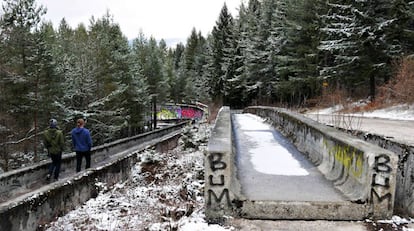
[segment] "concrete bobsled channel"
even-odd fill
[[[178,139],[181,135],[181,129],[189,123],[183,122],[172,126],[117,141],[97,147],[92,150],[92,160],[93,158],[92,168],[76,173],[74,172],[58,181],[49,184],[45,183],[41,184],[34,188],[29,186],[40,179],[44,179],[49,162],[47,161],[0,175],[1,194],[5,197],[9,197],[0,204],[0,230],[4,231],[35,230],[43,224],[48,223],[57,217],[67,213],[91,198],[98,196],[99,190],[96,185],[97,182],[105,183],[109,186],[128,178],[130,174],[132,166],[137,162],[138,153],[143,150],[150,147],[154,147],[158,150],[163,151],[171,149],[177,144]],[[73,153],[64,156],[63,161],[64,168],[68,168],[75,169],[75,154]]]
[[[206,214],[207,218],[213,222],[222,219],[225,215],[258,219],[311,219],[344,220],[383,219],[390,218],[393,214],[398,156],[394,153],[322,124],[318,123],[299,114],[284,109],[271,107],[248,107],[243,112],[254,114],[264,118],[286,137],[296,148],[312,162],[328,181],[332,182],[333,187],[344,195],[344,201],[289,201],[251,200],[242,194],[240,182],[237,178],[237,166],[235,166],[235,154],[231,122],[231,113],[229,107],[225,107],[220,110],[209,142],[208,151],[205,161],[205,176],[206,184],[205,188]]]

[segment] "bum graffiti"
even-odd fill
[[[211,206],[213,202],[216,204],[220,204],[224,203],[230,206],[230,199],[229,190],[225,186],[225,177],[223,171],[227,168],[227,164],[223,160],[223,153],[211,153],[208,157],[208,162],[210,167],[211,173],[208,177],[208,184],[211,188],[207,192],[208,196],[207,199],[207,206]],[[214,187],[215,190],[211,189]]]
[[[380,154],[375,156],[374,163],[372,170],[371,188],[369,191],[370,193],[369,198],[369,203],[375,206],[381,204],[385,204],[389,210],[392,209],[392,203],[393,199],[392,194],[390,188],[390,178],[392,170],[390,156],[384,154]],[[343,171],[345,171],[347,175],[350,175],[357,178],[360,178],[364,172],[364,153],[361,151],[349,146],[334,145],[330,147],[329,146],[326,140],[324,140],[324,145],[330,155],[334,157],[335,161],[343,166]],[[371,171],[366,171],[367,174]]]
[[[373,167],[374,172],[372,178],[370,201],[371,204],[376,204],[387,203],[388,210],[392,209],[392,195],[390,189],[390,177],[392,170],[390,163],[390,156],[383,154],[381,154],[375,157],[374,168]]]

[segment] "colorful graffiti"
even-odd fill
[[[193,107],[189,105],[188,106],[182,105],[174,105],[170,106],[165,106],[160,108],[157,113],[157,119],[161,120],[172,119],[201,119],[203,115],[204,111],[201,109],[197,107]]]

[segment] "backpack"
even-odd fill
[[[60,154],[63,150],[64,142],[63,135],[62,131],[57,129],[50,128],[46,130],[44,134],[45,145],[50,155]]]

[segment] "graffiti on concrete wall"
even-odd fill
[[[157,113],[157,119],[161,120],[170,119],[201,119],[203,115],[203,111],[200,109],[195,107],[187,106],[183,106],[174,105],[170,106],[165,106],[160,108]]]
[[[392,194],[390,188],[390,178],[392,170],[390,157],[384,154],[380,154],[375,157],[374,163],[372,171],[373,172],[371,181],[370,200],[369,202],[372,204],[380,204],[385,203],[388,209],[392,209]],[[364,164],[364,153],[352,147],[348,146],[337,145],[329,146],[326,140],[324,140],[324,146],[328,151],[329,155],[333,156],[335,161],[343,166],[348,175],[359,178],[363,172]]]
[[[223,160],[223,153],[211,153],[208,157],[208,162],[210,167],[211,173],[208,177],[208,181],[207,183],[210,187],[207,192],[208,193],[207,202],[207,206],[211,206],[213,202],[217,204],[226,203],[230,207],[230,199],[229,190],[225,186],[225,177],[223,171],[227,168],[227,164]]]
[[[392,195],[390,191],[390,175],[392,171],[392,167],[390,165],[390,156],[383,154],[381,154],[375,157],[374,168],[373,167],[374,172],[372,177],[371,194],[371,204],[383,203],[387,203],[388,210],[392,208]]]
[[[182,108],[181,111],[181,118],[190,118],[192,119],[197,118],[201,118],[202,116],[202,112],[199,110],[192,108]]]
[[[348,146],[334,145],[330,147],[329,146],[326,141],[325,139],[324,141],[324,145],[326,150],[327,148],[329,155],[334,156],[335,161],[339,163],[348,171],[350,175],[354,177],[359,178],[363,172],[363,168],[364,162],[363,153],[360,151]]]

